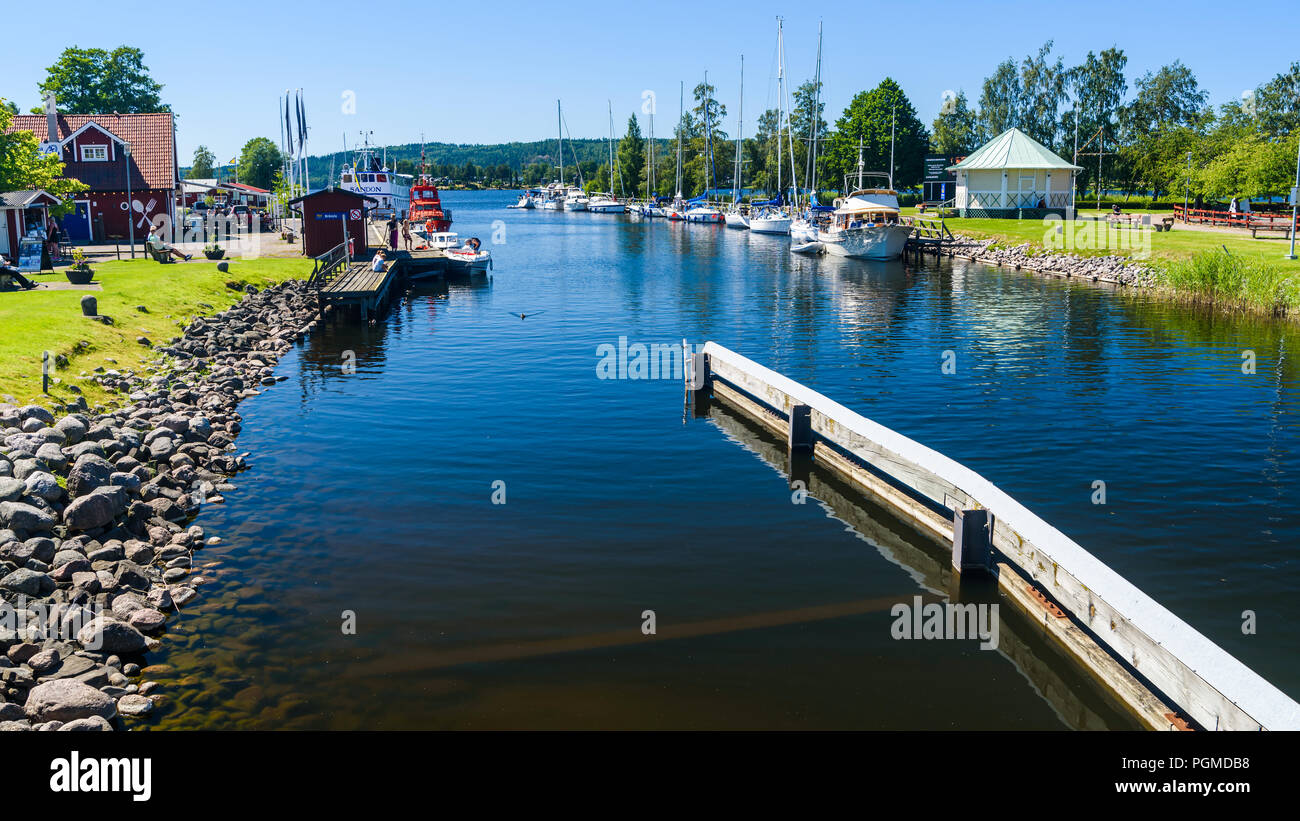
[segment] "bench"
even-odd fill
[[[153,259],[161,264],[170,264],[176,262],[167,250],[160,250],[154,247],[150,244],[146,243],[145,248],[148,253]]]
[[[1289,219],[1285,221],[1272,221],[1265,223],[1255,223],[1250,226],[1252,238],[1257,238],[1257,232],[1261,231],[1272,232],[1279,232],[1285,237],[1291,236],[1291,224]]]

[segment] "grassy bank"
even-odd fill
[[[1283,259],[1289,244],[1286,239],[1252,237],[1222,232],[1198,231],[1176,224],[1170,232],[1147,232],[1150,242],[1149,266],[1158,274],[1162,286],[1181,298],[1231,309],[1300,316],[1300,261]],[[968,236],[994,239],[999,245],[1014,246],[1029,243],[1034,253],[1056,250],[1048,246],[1049,228],[1042,220],[951,219],[944,220],[951,231]],[[1099,226],[1091,247],[1067,246],[1059,250],[1081,256],[1121,255],[1141,259],[1145,249],[1127,247],[1127,236],[1121,243],[1122,229]]]
[[[95,263],[96,279],[103,291],[63,290],[0,293],[0,398],[11,397],[19,404],[48,404],[76,401],[69,385],[79,386],[90,405],[119,403],[123,397],[109,394],[92,381],[76,379],[78,375],[100,366],[106,369],[136,369],[154,354],[136,340],[143,335],[156,344],[177,337],[191,318],[224,310],[239,301],[243,294],[227,287],[226,282],[244,282],[260,288],[310,273],[312,261],[299,258],[271,258],[247,261],[231,260],[228,273],[218,272],[215,263],[194,261],[166,266],[144,259]],[[41,392],[41,352],[68,357],[68,365],[51,373],[61,381],[52,385],[48,397]],[[97,297],[99,313],[113,317],[114,325],[108,326],[81,316],[80,299],[87,294]],[[39,276],[37,281],[66,282],[62,274]]]

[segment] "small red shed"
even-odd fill
[[[342,189],[331,188],[320,190],[289,201],[289,205],[302,216],[302,245],[304,254],[313,257],[323,255],[347,239],[352,240],[352,256],[367,256],[368,248],[365,213],[379,202],[375,198]]]

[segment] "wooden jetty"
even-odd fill
[[[389,262],[384,271],[375,272],[370,261],[350,261],[345,244],[341,244],[315,259],[316,265],[307,283],[316,288],[323,307],[344,308],[355,308],[363,320],[368,320],[381,312],[395,287],[413,273],[445,270],[446,262],[445,254],[438,249],[389,252]]]
[[[1153,729],[1262,730],[1300,730],[1300,705],[1172,613],[1084,549],[974,471],[799,384],[711,341],[688,358],[687,386],[695,406],[717,398],[785,440],[790,462],[811,458],[951,552],[954,571],[991,573],[1009,602],[1041,625],[1044,632],[1144,725]]]
[[[904,250],[905,258],[910,252],[918,261],[924,253],[933,253],[937,257],[945,253],[945,243],[956,239],[947,227],[942,217],[927,217],[907,215],[900,217],[900,223],[911,227],[912,231],[907,240]]]

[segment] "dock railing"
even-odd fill
[[[313,271],[308,280],[308,286],[319,288],[328,283],[339,269],[347,264],[348,257],[346,241],[336,246],[324,254],[314,257],[315,263]]]
[[[850,475],[939,541],[953,540],[965,511],[986,511],[991,525],[991,548],[1026,579],[1031,579],[1114,656],[1147,680],[1164,698],[1203,728],[1217,730],[1300,730],[1300,705],[1172,613],[1069,538],[973,470],[859,414],[813,390],[711,341],[691,359],[690,387],[700,389],[719,379],[770,414],[769,427],[784,426],[790,448],[809,447],[818,463],[824,461]]]

